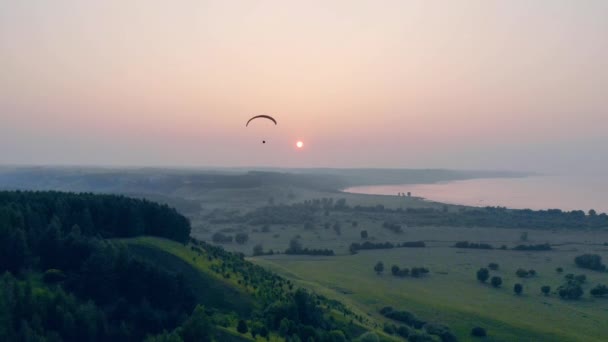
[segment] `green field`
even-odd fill
[[[378,309],[387,305],[408,310],[423,318],[447,324],[462,338],[466,338],[471,328],[478,325],[487,328],[492,341],[605,341],[605,323],[608,316],[608,301],[604,299],[591,299],[588,295],[577,301],[566,301],[553,294],[547,297],[541,294],[540,287],[546,284],[555,289],[561,282],[562,275],[555,273],[556,266],[563,266],[566,273],[586,274],[590,284],[608,283],[608,275],[577,269],[572,262],[575,252],[543,252],[531,253],[508,251],[482,251],[438,247],[421,249],[399,249],[361,252],[357,255],[318,259],[314,257],[278,256],[252,259],[258,263],[316,288],[322,287],[335,296],[361,308],[371,315],[377,316]],[[387,268],[394,264],[408,266],[424,265],[431,270],[430,276],[418,279],[393,277],[388,270],[378,277],[373,271],[373,265],[378,261],[383,261]],[[487,284],[480,284],[475,278],[475,272],[479,267],[486,266],[487,262],[498,262],[500,270],[492,273],[502,276],[504,282],[502,288],[496,289]],[[538,275],[529,279],[518,279],[514,273],[520,267],[537,270]],[[524,285],[523,295],[515,296],[511,288],[516,281]]]

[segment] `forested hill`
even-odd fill
[[[94,236],[99,235],[105,238],[124,237],[131,237],[141,235],[149,235],[167,238],[184,243],[188,241],[190,233],[190,224],[188,220],[174,209],[167,206],[148,201],[114,195],[80,194],[57,192],[35,192],[8,191],[0,193],[0,226],[9,225],[24,234],[31,246],[36,246],[41,238],[46,234],[54,234],[65,235],[77,228],[84,236]]]
[[[190,227],[187,219],[168,207],[145,201],[116,196],[49,192],[0,192],[0,341],[252,341],[256,336],[275,341],[289,340],[342,341],[351,340],[366,332],[364,317],[355,315],[340,304],[297,288],[292,283],[245,260],[242,256],[188,238]],[[140,235],[154,235],[166,239],[150,237],[127,238]]]

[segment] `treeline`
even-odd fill
[[[563,211],[558,209],[542,210],[537,211],[528,209],[508,209],[500,207],[470,208],[463,208],[455,212],[448,211],[438,208],[426,208],[388,209],[380,205],[367,207],[359,206],[343,210],[382,213],[395,215],[398,220],[410,226],[435,226],[478,227],[517,228],[536,228],[553,229],[557,227],[570,228],[603,228],[608,227],[608,215],[604,213],[598,214],[592,209],[587,213],[579,210],[573,211]]]
[[[334,256],[335,254],[333,250],[329,249],[311,249],[303,247],[298,239],[292,239],[290,242],[290,246],[286,249],[284,253],[290,255],[302,255],[323,256]]]
[[[408,268],[401,268],[397,265],[393,265],[391,268],[391,272],[393,276],[400,277],[405,277],[409,276],[414,277],[416,278],[421,277],[429,273],[429,269],[424,267],[412,267],[411,270]]]
[[[521,251],[545,251],[552,250],[552,246],[548,243],[544,243],[546,244],[525,245],[519,245],[515,247],[512,248],[512,250]]]
[[[486,243],[475,243],[467,241],[461,241],[456,243],[455,243],[453,247],[458,248],[482,249],[491,249],[495,248],[491,245]]]
[[[296,224],[304,222],[313,222],[315,217],[322,213],[326,215],[331,211],[337,211],[357,213],[381,213],[387,216],[383,227],[396,232],[402,231],[401,226],[393,222],[397,222],[409,226],[441,226],[464,227],[488,227],[534,229],[577,228],[603,228],[608,227],[608,217],[606,213],[598,214],[595,210],[590,210],[586,213],[580,210],[570,211],[564,211],[557,209],[542,210],[520,209],[509,209],[502,207],[462,208],[456,211],[450,211],[439,207],[395,209],[386,208],[382,205],[368,206],[349,206],[344,199],[333,201],[333,199],[318,199],[290,205],[274,205],[257,209],[243,216],[236,217],[235,220],[252,224]]]
[[[426,247],[425,241],[412,241],[394,244],[390,242],[381,242],[377,243],[366,241],[367,242],[360,243],[356,242],[351,244],[349,248],[350,253],[353,254],[357,253],[357,251],[362,250],[385,249],[400,248],[422,248]]]
[[[390,334],[397,334],[409,340],[407,341],[436,341],[431,335],[437,336],[441,342],[454,342],[458,341],[457,337],[447,326],[440,324],[427,322],[419,319],[413,314],[407,311],[400,310],[396,310],[389,306],[380,309],[380,314],[389,319],[405,324],[406,326],[399,327],[392,325],[385,326],[384,331]],[[418,329],[422,329],[422,331],[418,332],[410,330],[408,327]]]
[[[57,192],[0,191],[0,225],[4,224],[22,230],[25,235],[41,235],[45,233],[45,228],[54,220],[58,222],[63,233],[68,232],[76,225],[84,236],[92,236],[99,235],[106,238],[121,237],[131,237],[141,235],[150,235],[162,237],[184,243],[188,241],[191,227],[189,221],[175,210],[166,205],[159,204],[142,199],[135,199],[117,195],[81,194]]]
[[[466,241],[459,241],[452,246],[455,248],[482,249],[491,250],[495,247],[486,243],[478,243]],[[512,248],[512,250],[519,251],[545,251],[552,250],[551,245],[547,243],[543,244],[527,245],[519,245]],[[502,250],[507,250],[507,247],[504,245],[499,248]]]

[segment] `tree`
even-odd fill
[[[491,285],[496,288],[500,287],[502,283],[502,278],[498,276],[495,276],[491,278]]]
[[[471,335],[475,337],[483,337],[487,336],[487,333],[485,329],[480,327],[474,327],[471,331]]]
[[[248,329],[247,324],[245,321],[245,320],[240,319],[238,322],[237,327],[237,331],[242,334],[244,334],[248,332]]]
[[[590,290],[590,294],[595,297],[600,297],[608,295],[608,286],[602,284],[598,284],[597,286]]]
[[[361,336],[359,339],[360,342],[379,342],[380,340],[377,334],[373,332],[367,332],[362,335]]]
[[[356,221],[352,221],[352,227],[357,227],[358,226],[358,222]]]
[[[563,299],[575,300],[580,298],[582,296],[583,292],[583,291],[580,285],[576,283],[570,282],[565,285],[563,285],[558,288],[558,292],[559,296]]]
[[[263,249],[263,248],[262,244],[256,244],[253,249],[253,255],[255,256],[259,256],[264,254]]]
[[[605,271],[607,266],[603,264],[601,256],[597,254],[584,254],[576,257],[575,262],[579,267],[599,271]]]
[[[397,276],[399,273],[400,269],[397,265],[393,265],[391,268],[391,272],[393,276]]]
[[[239,244],[243,244],[247,242],[249,238],[248,234],[243,232],[239,232],[241,233],[237,233],[235,237],[235,241]]]
[[[563,268],[561,267],[557,267],[556,270],[557,273],[562,273],[563,272]]]
[[[549,295],[550,291],[551,291],[551,287],[547,285],[545,285],[541,287],[541,291],[545,296]]]
[[[521,284],[517,283],[514,286],[513,291],[514,289],[515,294],[520,295],[521,295],[521,294],[523,290],[523,286]]]
[[[368,234],[367,230],[362,230],[360,233],[361,240],[362,239],[366,239],[368,238]]]
[[[484,283],[488,280],[489,276],[489,270],[486,268],[480,268],[477,272],[477,278],[480,282]]]
[[[521,268],[520,268],[516,270],[516,275],[521,278],[525,278],[529,276],[529,272]]]
[[[204,311],[204,306],[198,305],[195,309],[192,315],[186,321],[182,326],[181,332],[181,336],[185,342],[194,342],[196,341],[209,342],[213,339],[211,337],[213,334],[213,327],[208,316]]]
[[[384,270],[384,266],[383,262],[379,261],[378,261],[376,265],[374,266],[374,270],[379,276]]]
[[[499,269],[499,265],[496,263],[493,262],[488,264],[488,268],[495,271]]]
[[[339,222],[335,222],[333,226],[333,228],[335,232],[337,235],[341,235],[341,224]]]
[[[290,240],[289,250],[293,252],[298,252],[302,250],[302,245],[298,238],[294,238]]]

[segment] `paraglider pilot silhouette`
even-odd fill
[[[277,125],[277,121],[272,117],[268,115],[256,115],[258,116],[254,116],[247,121],[246,126],[247,128],[251,121],[258,119],[266,119],[271,121],[276,125]],[[264,140],[261,142],[264,144],[267,142]]]

